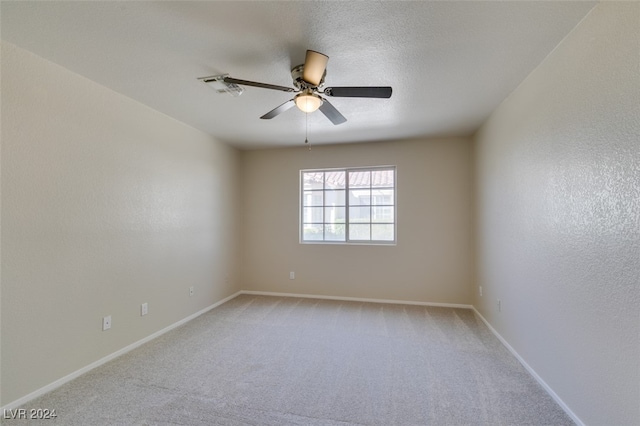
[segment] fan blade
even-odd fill
[[[287,87],[263,83],[244,80],[237,79],[229,77],[225,77],[223,82],[240,85],[250,86],[268,89],[277,90],[288,92],[295,92],[295,89]]]
[[[329,87],[324,90],[324,94],[333,97],[350,97],[373,98],[390,98],[392,93],[392,87]]]
[[[287,101],[269,112],[259,118],[263,119],[270,119],[293,107],[295,105],[295,101],[292,99],[288,101]]]
[[[347,121],[347,119],[330,103],[325,99],[323,99],[323,102],[319,109],[334,125],[338,125],[343,123]]]
[[[304,81],[316,87],[320,85],[324,76],[329,57],[321,53],[311,50],[307,50],[304,66],[303,77]]]

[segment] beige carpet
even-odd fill
[[[37,424],[86,425],[525,425],[573,425],[571,420],[470,310],[446,308],[242,295],[220,306],[206,314],[30,403],[23,408],[56,408],[57,420],[38,421]],[[26,420],[2,422],[7,425],[26,425]]]

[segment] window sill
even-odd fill
[[[397,246],[397,241],[387,242],[354,242],[332,241],[299,241],[299,244],[304,245],[332,245],[355,246]]]

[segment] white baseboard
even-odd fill
[[[485,324],[489,329],[500,341],[516,358],[533,377],[544,389],[560,406],[573,421],[575,422],[577,426],[586,426],[581,420],[564,402],[553,390],[516,351],[491,325],[480,313],[473,305],[472,308],[475,313]]]
[[[197,312],[150,335],[119,350],[96,361],[51,383],[12,402],[0,408],[2,412],[14,409],[69,382],[74,379],[144,344],[186,323],[241,294],[243,292],[238,292]]]
[[[422,302],[387,299],[378,299],[366,298],[346,297],[319,295],[301,294],[258,291],[254,291],[242,290],[240,294],[256,295],[303,298],[350,301],[393,304],[416,305],[424,306],[443,307],[453,308],[473,309],[472,305],[459,304],[441,303]]]

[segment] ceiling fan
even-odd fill
[[[244,90],[239,86],[249,86],[281,91],[297,93],[294,97],[259,118],[263,119],[270,119],[277,116],[295,105],[304,112],[309,113],[318,109],[335,125],[341,124],[348,121],[338,110],[321,95],[332,97],[386,98],[391,98],[392,87],[323,87],[326,74],[326,67],[329,57],[321,53],[307,49],[305,63],[294,67],[291,72],[294,88],[232,78],[228,74],[199,78],[203,82],[212,86],[220,92],[226,92],[238,97]]]

